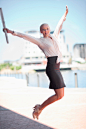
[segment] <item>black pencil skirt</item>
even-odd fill
[[[48,56],[47,61],[46,73],[49,78],[50,82],[49,88],[52,89],[59,89],[65,87],[66,87],[64,83],[64,81],[62,75],[60,71],[60,61],[58,64],[56,63],[58,56],[51,56],[53,57],[49,57]]]

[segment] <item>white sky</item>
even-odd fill
[[[86,26],[86,0],[42,0],[44,1],[36,0],[0,0],[0,8],[2,8],[5,20],[6,26],[7,28],[20,32],[24,32],[27,30],[39,30],[39,26],[43,23],[48,23],[50,26],[52,31],[53,30],[54,30],[58,22],[64,13],[66,8],[66,5],[68,5],[69,11],[67,18],[63,25],[63,30],[65,30],[65,35],[66,43],[67,45],[68,43],[70,52],[72,53],[73,45],[76,43],[86,43],[86,32],[85,34]],[[8,35],[9,39],[9,44],[6,44],[4,33],[2,31],[2,24],[0,21],[0,61],[5,60],[14,60],[18,59],[22,56],[23,52],[24,42],[26,42],[22,39],[11,35],[10,34]]]

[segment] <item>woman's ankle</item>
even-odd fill
[[[39,110],[42,111],[43,109],[42,105],[40,105]]]

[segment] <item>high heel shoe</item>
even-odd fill
[[[41,112],[40,108],[39,110],[40,105],[39,104],[35,105],[35,107],[34,108],[33,106],[34,110],[32,114],[34,119],[36,118],[39,119],[39,116]]]

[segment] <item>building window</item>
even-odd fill
[[[30,59],[30,57],[26,57],[25,59]]]

